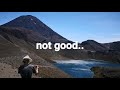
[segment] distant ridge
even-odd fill
[[[102,44],[97,42],[93,40],[88,40],[81,43],[81,45],[83,45],[85,49],[89,50],[98,51],[104,51],[108,49],[103,45]]]

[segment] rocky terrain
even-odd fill
[[[71,77],[71,76],[62,71],[50,63],[46,61],[35,55],[31,54],[29,54],[33,60],[34,60],[32,64],[37,65],[35,64],[39,65],[40,69],[39,67],[39,74],[37,76],[33,74],[33,78],[66,78]],[[21,78],[19,74],[18,73],[18,68],[22,63],[22,59],[24,56],[24,55],[22,56],[15,56],[0,58],[0,71],[1,75],[0,73],[0,78]]]
[[[104,67],[94,67],[90,69],[94,72],[94,78],[120,78],[120,68]]]
[[[89,58],[100,60],[105,60],[110,61],[116,63],[120,63],[120,50],[119,52],[120,44],[119,46],[120,42],[119,41],[117,42],[106,43],[102,44],[104,43],[99,43],[93,40],[88,40],[83,42],[82,41],[81,46],[82,44],[85,49]]]
[[[71,77],[53,65],[51,63],[50,58],[51,60],[50,56],[52,56],[53,52],[53,51],[48,50],[44,51],[46,50],[37,51],[35,48],[35,44],[36,42],[40,42],[48,40],[48,41],[50,40],[39,33],[39,32],[31,30],[21,27],[16,27],[6,26],[2,25],[1,27],[0,25],[0,55],[1,71],[2,75],[1,73],[0,78],[18,78],[20,77],[18,73],[17,74],[17,69],[22,63],[22,58],[27,55],[29,55],[33,60],[33,64],[38,64],[40,67],[40,75],[39,73],[37,77],[41,77],[43,78],[48,77],[52,78],[67,77]],[[18,18],[18,20],[15,20],[15,24],[18,24],[21,25],[23,22],[28,20],[29,19],[31,19],[31,16],[26,16],[26,18],[25,20],[23,16],[22,18]],[[24,23],[24,25],[28,24],[30,26],[29,20],[28,22]],[[53,31],[50,31],[54,34],[58,34]],[[19,21],[24,20],[19,24]],[[59,55],[59,57],[63,57],[61,56]],[[11,23],[14,25],[12,22]],[[34,18],[33,16],[32,18]],[[59,37],[61,37],[60,35]],[[36,77],[35,75],[34,77]],[[14,23],[14,20],[13,21]]]
[[[0,54],[1,72],[5,71],[4,73],[5,75],[0,74],[2,75],[0,77],[14,77],[19,77],[19,76],[16,71],[20,64],[21,64],[23,56],[29,55],[33,60],[33,64],[37,64],[40,65],[40,72],[38,75],[38,77],[47,78],[45,77],[55,78],[70,77],[70,76],[53,65],[53,60],[72,59],[96,59],[100,60],[99,59],[111,61],[117,63],[119,63],[120,61],[120,43],[118,42],[109,43],[103,44],[97,42],[93,40],[90,40],[84,41],[81,43],[78,44],[86,49],[82,50],[60,50],[59,52],[55,52],[52,48],[52,50],[36,50],[35,47],[36,43],[40,42],[41,43],[48,42],[52,42],[53,44],[57,42],[62,43],[62,42],[67,43],[72,43],[75,41],[71,41],[63,37],[50,28],[37,18],[33,16],[29,15],[24,15],[26,16],[21,16],[0,26]],[[10,69],[11,71],[11,76],[8,75],[7,73],[9,70]],[[14,73],[15,72],[14,76],[12,73]],[[5,65],[5,69],[4,67]]]

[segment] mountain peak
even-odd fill
[[[45,24],[41,22],[37,17],[30,15],[22,15],[24,16],[20,16],[11,21],[7,23],[2,25],[2,26],[9,27],[17,27],[17,28],[21,27],[26,29],[35,31],[39,32],[41,28],[41,27]]]
[[[20,16],[13,20],[7,23],[2,25],[2,26],[7,27],[8,27],[23,28],[28,30],[32,30],[32,31],[40,33],[43,37],[48,38],[53,41],[58,41],[56,40],[60,39],[60,41],[67,41],[67,39],[66,39],[54,31],[46,25],[36,17],[31,15],[23,15],[21,16]]]
[[[31,15],[23,15],[21,16],[20,16],[9,22],[2,25],[2,26],[13,27],[22,27],[29,29],[31,29],[27,27],[33,25],[31,26],[33,26],[35,22],[40,24],[44,24],[36,17]],[[33,20],[34,20],[34,21],[33,22]],[[25,27],[25,26],[26,26],[26,27]]]
[[[23,15],[17,18],[19,18],[30,19],[39,19],[37,17],[30,15]]]
[[[97,42],[94,40],[88,39],[90,40],[85,41],[88,42]]]
[[[28,17],[34,17],[36,16],[28,15],[23,15],[21,16]]]

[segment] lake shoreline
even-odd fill
[[[93,70],[94,74],[93,78],[120,78],[120,68],[106,67],[92,67],[91,70],[92,72]]]
[[[58,60],[51,60],[52,65],[53,64],[58,62],[55,61],[69,61],[74,60],[78,61],[78,60],[91,61],[99,61],[97,62],[101,61],[99,62],[105,62],[117,64],[120,64],[119,62],[116,62],[104,60],[91,59],[63,59],[65,60],[61,59],[56,59]]]
[[[89,60],[54,60],[55,64],[54,62],[54,65],[66,73],[70,75],[74,78],[96,78],[94,77],[95,75],[93,74],[96,74],[92,68],[95,67],[107,67],[105,68],[109,67],[113,68],[111,67],[119,67],[120,69],[120,64],[115,63],[107,61],[101,60],[97,60],[91,59]]]

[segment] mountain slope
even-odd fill
[[[44,37],[37,35],[39,33],[32,31],[21,28],[11,28],[0,26],[0,63],[5,64],[5,68],[7,68],[2,70],[12,70],[14,71],[14,69],[16,70],[22,62],[22,60],[25,55],[29,55],[33,60],[33,64],[37,64],[41,66],[41,68],[40,69],[44,71],[40,72],[39,76],[41,77],[42,76],[43,78],[48,77],[52,78],[59,77],[57,78],[62,77],[69,77],[69,75],[68,75],[62,71],[57,68],[53,65],[44,59],[49,57],[46,55],[53,55],[49,53],[51,52],[49,51],[45,52],[45,53],[42,51],[37,51],[35,48],[35,44],[36,40],[40,42],[45,39]],[[14,75],[9,77],[14,77],[15,74],[15,76],[17,75],[19,76],[17,72],[14,72],[7,73],[7,71],[5,71],[5,75],[1,74],[0,77],[1,79],[4,75],[5,76],[9,78],[7,74]],[[9,65],[13,67],[12,68],[8,68]],[[51,73],[51,75],[48,74]],[[39,53],[40,52],[42,53]]]
[[[108,49],[103,45],[102,44],[97,42],[93,40],[88,40],[81,43],[81,45],[85,47],[84,48],[87,50],[96,51],[104,51]]]
[[[103,44],[105,46],[110,50],[120,51],[120,41],[116,41],[116,42],[107,43]]]
[[[54,42],[64,42],[69,41],[57,33],[55,32],[41,21],[37,18],[33,16],[29,15],[25,15],[27,16],[21,16],[7,23],[2,25],[2,26],[7,27],[12,27],[23,28],[37,32],[43,36],[43,37],[48,39],[49,41]]]

